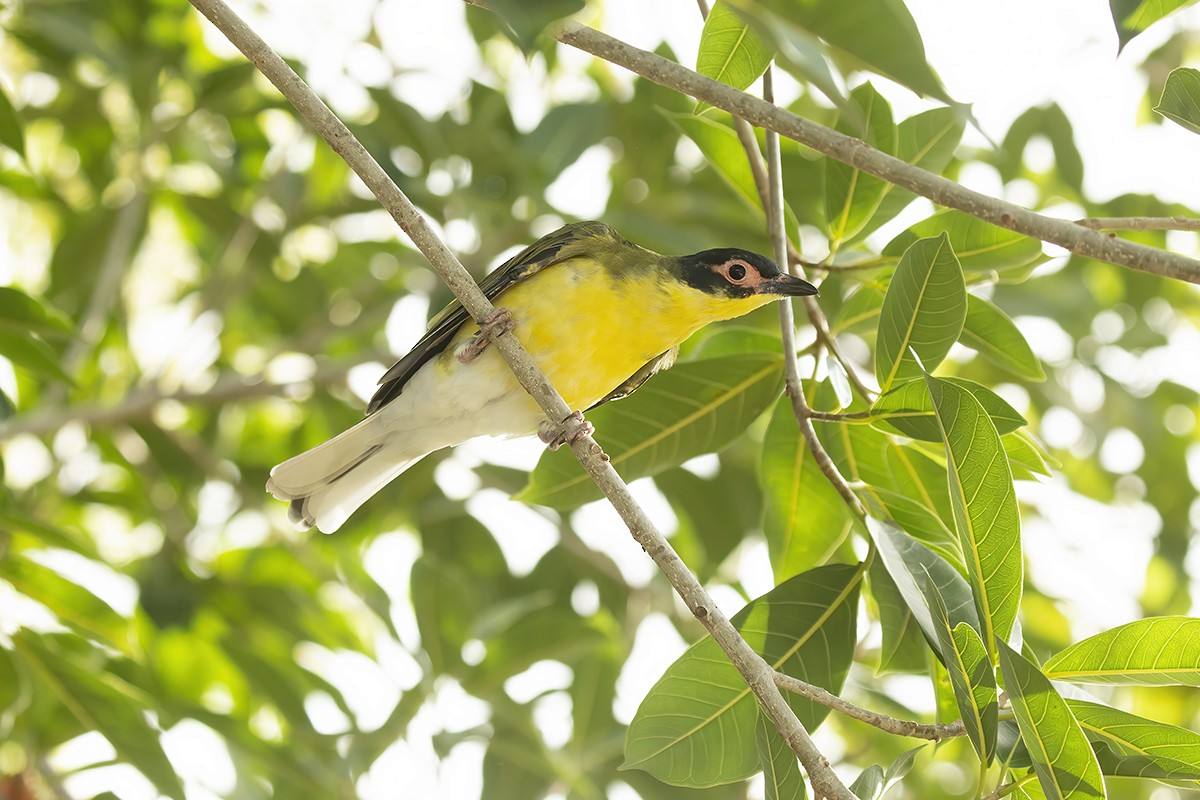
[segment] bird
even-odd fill
[[[571,222],[533,243],[488,275],[479,285],[497,310],[478,325],[456,300],[434,317],[420,340],[381,377],[363,420],[330,439],[272,468],[266,491],[289,504],[289,519],[299,528],[336,532],[356,509],[426,455],[480,436],[511,437],[537,434],[553,448],[574,439],[550,423],[490,343],[492,336],[511,332],[529,352],[571,409],[589,409],[629,395],[657,372],[672,366],[682,342],[708,323],[735,318],[782,298],[818,294],[815,285],[781,270],[770,258],[739,248],[709,249],[683,256],[664,256],[632,243],[602,221]],[[575,437],[592,429],[583,425],[574,428]]]

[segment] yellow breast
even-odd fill
[[[599,401],[653,358],[684,341],[706,323],[739,316],[771,301],[771,297],[756,296],[737,300],[707,294],[677,281],[659,281],[653,270],[619,278],[591,259],[577,258],[542,271],[502,293],[494,302],[510,310],[517,322],[515,333],[571,407],[583,410]],[[468,324],[447,350],[451,352],[479,329]]]

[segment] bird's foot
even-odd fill
[[[559,449],[564,444],[572,444],[595,433],[594,426],[585,419],[581,411],[576,410],[570,415],[558,426],[553,426],[546,422],[539,428],[538,437],[547,444],[548,449],[552,451]],[[575,427],[567,429],[572,422],[576,423]]]
[[[457,353],[457,359],[464,364],[474,361],[489,345],[493,336],[497,336],[512,331],[516,326],[516,321],[510,311],[502,307],[498,307],[481,321],[479,332],[465,345]]]

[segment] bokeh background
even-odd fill
[[[536,442],[480,442],[429,457],[372,501],[335,537],[296,533],[262,489],[270,466],[356,422],[377,378],[450,296],[384,212],[243,59],[182,0],[25,0],[0,6],[0,85],[15,107],[25,151],[0,151],[0,280],[42,303],[38,325],[0,330],[15,358],[0,363],[0,796],[152,798],[181,781],[189,798],[332,797],[755,797],[760,785],[680,791],[619,767],[625,726],[652,682],[701,630],[603,504],[561,514],[511,501],[541,451]],[[269,0],[232,4],[321,92],[478,276],[565,220],[600,217],[643,246],[675,254],[731,244],[769,251],[761,222],[662,113],[692,111],[692,101],[549,42],[527,59],[485,12],[454,2]],[[993,386],[1025,415],[1058,462],[1053,479],[1020,485],[1028,566],[1025,636],[1055,646],[1144,615],[1197,613],[1200,461],[1200,295],[1193,287],[1046,250],[1049,257],[1024,283],[999,285],[992,299],[1016,319],[1049,373],[1045,383],[1022,383],[958,348],[949,369]],[[1099,0],[987,3],[910,0],[933,68],[976,116],[948,173],[969,186],[1060,216],[1189,214],[1200,206],[1199,139],[1149,113],[1168,71],[1200,53],[1200,14],[1183,11],[1136,38],[1119,54],[1108,6]],[[634,485],[637,493],[729,614],[774,585],[763,541],[756,443],[762,424],[729,448]],[[694,65],[702,21],[694,2],[610,0],[587,12],[607,33]],[[879,636],[867,626],[849,695],[908,717],[933,712],[927,680],[869,669]],[[906,743],[831,718],[817,740],[846,771],[894,759]],[[787,197],[800,218],[806,253],[823,254],[815,156],[787,143]],[[893,797],[964,797],[974,777],[950,757],[912,774]],[[1127,690],[1124,700],[1142,714],[1194,728],[1200,701],[1185,689]],[[781,74],[780,99],[825,122],[835,117],[827,101]],[[885,79],[871,77],[901,119],[932,105]],[[1197,234],[1150,232],[1131,238],[1197,256]],[[1183,790],[1117,781],[1111,796],[1168,800]],[[868,241],[876,249],[930,209],[921,200]],[[844,349],[865,360],[867,345],[847,333]],[[773,311],[742,323],[772,328]]]

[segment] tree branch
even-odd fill
[[[0,424],[0,442],[22,434],[42,435],[54,432],[71,422],[81,422],[93,427],[106,427],[150,418],[157,406],[164,401],[176,401],[184,404],[207,405],[220,405],[247,399],[285,395],[309,386],[329,384],[340,379],[361,360],[350,363],[329,364],[318,368],[312,376],[302,380],[275,383],[230,373],[220,377],[210,389],[198,392],[165,392],[154,386],[146,386],[134,391],[120,403],[113,405],[100,404],[78,405],[50,409],[37,414],[20,416]]]
[[[1098,231],[1109,230],[1136,231],[1163,230],[1194,231],[1200,231],[1200,219],[1190,218],[1182,216],[1172,216],[1170,217],[1098,217],[1076,220],[1075,224]]]
[[[262,72],[367,185],[427,259],[474,319],[480,322],[495,309],[465,269],[438,238],[414,206],[339,119],[267,45],[220,0],[191,0],[192,5],[208,18]],[[623,519],[636,541],[646,550],[699,621],[706,628],[733,663],[778,730],[812,774],[832,773],[773,681],[773,670],[742,638],[634,499],[598,444],[586,434],[570,444],[577,458]],[[554,423],[570,419],[571,411],[515,336],[496,334],[493,343],[521,383]],[[844,790],[832,797],[849,800],[853,797]],[[580,422],[572,422],[566,433],[577,433]]]
[[[627,69],[654,82],[703,101],[761,127],[773,130],[828,156],[941,204],[1007,229],[1059,245],[1075,254],[1190,283],[1200,283],[1200,262],[1175,253],[1140,245],[1087,228],[1071,221],[1047,217],[1017,205],[970,190],[954,182],[876,150],[864,142],[788,112],[751,95],[701,75],[674,62],[615,39],[589,27],[567,19],[549,31],[557,40]]]
[[[784,690],[804,697],[853,719],[858,720],[890,734],[936,741],[965,735],[965,728],[962,722],[929,724],[900,719],[866,709],[849,702],[823,688],[776,671],[774,677],[777,686]]]

